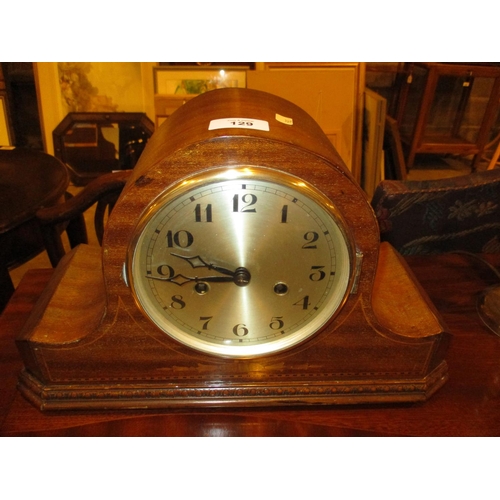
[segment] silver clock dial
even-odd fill
[[[298,178],[273,169],[252,167],[233,169],[215,169],[186,179],[157,199],[149,208],[136,229],[136,235],[129,249],[127,270],[131,288],[140,310],[159,328],[185,345],[215,355],[231,357],[252,357],[286,349],[306,339],[322,328],[342,305],[349,290],[352,272],[352,249],[341,219],[327,197]]]

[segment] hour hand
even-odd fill
[[[217,276],[195,277],[188,277],[181,274],[178,274],[173,277],[169,278],[165,277],[158,277],[149,275],[147,278],[155,280],[163,281],[173,283],[179,286],[182,286],[188,283],[195,282],[195,283],[204,282],[213,282],[218,283],[231,282],[235,281],[233,277],[225,276]]]
[[[180,258],[186,261],[194,268],[204,267],[229,276],[227,277],[216,277],[196,278],[195,280],[201,281],[222,282],[228,282],[233,281],[238,286],[242,287],[247,286],[250,282],[251,276],[249,271],[243,267],[239,267],[234,271],[212,264],[205,262],[199,255],[192,257],[188,257],[177,254],[171,253],[172,256]]]
[[[205,262],[199,255],[191,257],[189,257],[173,253],[171,253],[172,256],[180,258],[186,261],[190,264],[192,268],[198,268],[202,267],[207,268],[226,275],[233,277],[235,276],[235,272],[225,268],[212,264]]]

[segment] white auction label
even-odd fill
[[[225,118],[212,120],[211,119],[208,130],[214,130],[228,128],[237,128],[252,129],[264,131],[269,131],[269,124],[267,121],[255,119],[245,118]]]

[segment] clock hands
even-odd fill
[[[147,278],[155,280],[170,282],[180,286],[192,282],[233,282],[235,278],[231,277],[212,276],[202,277],[187,277],[181,274],[177,274],[171,278],[167,277],[147,276]]]
[[[217,283],[232,282],[239,286],[245,286],[249,284],[251,276],[249,272],[246,268],[240,267],[233,271],[217,265],[205,262],[200,256],[189,257],[171,253],[172,256],[180,258],[188,262],[192,268],[207,268],[226,275],[226,276],[187,277],[182,274],[177,274],[171,277],[166,277],[146,276],[151,279],[170,282],[180,286],[184,285],[191,282],[199,283],[202,282],[212,282]]]
[[[177,254],[171,253],[172,256],[180,258],[188,262],[192,266],[190,267],[196,268],[205,267],[212,270],[234,277],[235,272],[225,268],[211,264],[207,263],[199,256],[190,257],[184,256]]]
[[[226,275],[231,276],[230,280],[215,277],[199,278],[199,281],[210,281],[217,282],[232,281],[239,286],[245,286],[249,284],[251,276],[248,270],[243,267],[239,267],[234,271],[206,262],[199,255],[192,257],[183,256],[178,254],[171,253],[172,256],[180,258],[186,261],[194,268],[204,267]]]

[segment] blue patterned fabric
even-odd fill
[[[500,253],[500,170],[493,170],[453,178],[428,181],[382,181],[375,191],[371,204],[378,219],[382,241],[389,241],[402,255],[416,255],[435,254],[458,250],[462,250],[477,253]]]

